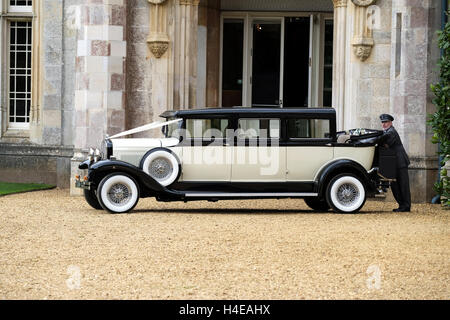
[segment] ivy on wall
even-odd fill
[[[439,40],[439,47],[442,51],[442,56],[438,64],[440,71],[440,82],[430,86],[435,96],[433,103],[438,108],[434,114],[430,114],[428,124],[432,127],[434,134],[432,138],[432,143],[440,143],[439,153],[441,161],[442,168],[440,173],[441,177],[440,181],[435,183],[435,190],[441,197],[441,203],[446,207],[450,208],[450,177],[447,176],[447,169],[443,167],[450,159],[450,21],[446,23],[443,30],[438,32]]]

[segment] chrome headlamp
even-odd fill
[[[101,160],[101,154],[99,149],[95,149],[94,154],[94,162],[96,162],[100,160]]]
[[[89,161],[92,162],[97,162],[97,161],[101,160],[101,155],[100,150],[91,148],[89,150]]]
[[[90,162],[93,162],[94,160],[95,150],[92,148],[89,149],[88,158]]]

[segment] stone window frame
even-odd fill
[[[313,54],[320,54],[316,61],[312,61],[313,67],[312,75],[310,76],[311,94],[310,101],[311,107],[323,103],[323,83],[324,31],[325,31],[324,24],[325,20],[332,20],[335,24],[334,12],[294,12],[288,11],[284,12],[258,11],[224,11],[220,13],[220,41],[219,71],[218,96],[219,106],[222,107],[222,83],[223,61],[223,25],[225,19],[242,19],[244,24],[243,65],[243,77],[242,92],[243,90],[242,104],[246,105],[250,100],[250,93],[248,88],[249,66],[250,62],[249,49],[249,37],[245,30],[248,31],[250,20],[255,18],[268,19],[291,17],[311,17],[312,14],[319,19],[319,30],[315,31],[312,47]],[[335,50],[335,44],[333,44],[333,50]]]
[[[332,83],[330,88],[325,88],[325,67],[331,67],[331,73],[333,69],[333,61],[331,65],[326,65],[324,60],[325,58],[325,43],[326,21],[332,21],[333,25],[333,39],[334,37],[334,25],[335,23],[333,15],[324,15],[321,21],[320,40],[320,62],[319,71],[320,75],[319,81],[318,104],[321,106],[325,106],[324,103],[325,91],[329,91],[332,97],[333,87]],[[335,47],[333,42],[332,52],[332,56],[334,56]],[[332,82],[333,82],[333,77],[331,77]],[[326,107],[333,107],[331,105]]]
[[[6,4],[7,12],[12,13],[26,13],[24,12],[32,13],[33,11],[32,5],[30,6],[16,6],[18,5],[11,6],[11,0],[6,0]],[[33,2],[40,1],[38,0],[33,0],[35,1],[29,0],[26,1],[33,3]],[[16,1],[17,3],[17,0],[13,0]]]
[[[11,0],[0,0],[0,75],[0,141],[4,138],[30,138],[30,129],[32,122],[38,121],[39,81],[39,74],[40,60],[39,47],[40,33],[38,15],[40,8],[39,1],[33,0],[31,8],[21,6],[16,8],[11,8],[9,4]],[[31,63],[32,67],[31,76],[31,97],[30,120],[27,125],[21,126],[11,126],[9,122],[9,64],[9,59],[10,55],[9,51],[10,45],[9,41],[10,23],[16,21],[32,21],[32,40]]]

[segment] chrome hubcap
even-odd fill
[[[337,196],[338,200],[341,204],[345,206],[349,206],[353,205],[355,201],[359,198],[359,192],[355,185],[347,183],[345,183],[338,188],[337,192]]]
[[[120,183],[119,183],[112,185],[108,192],[108,196],[110,201],[116,205],[124,205],[128,202],[131,197],[132,193],[130,188],[127,185]]]
[[[163,158],[155,158],[150,164],[150,166],[149,171],[151,176],[159,180],[161,180],[167,177],[171,174],[173,169],[172,168],[171,164],[167,159]]]

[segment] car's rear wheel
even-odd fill
[[[312,209],[316,211],[327,211],[331,208],[330,207],[326,201],[327,200],[321,200],[317,197],[306,197],[308,198],[304,198],[305,203]]]
[[[100,204],[104,209],[112,213],[125,213],[132,210],[136,205],[139,199],[139,187],[135,180],[130,176],[124,173],[112,173],[103,178],[99,185],[97,192],[97,197]]]
[[[102,210],[103,209],[99,202],[95,193],[95,190],[90,190],[84,189],[84,196],[87,203],[93,208],[98,210]]]
[[[168,186],[177,180],[180,172],[180,166],[179,162],[177,158],[170,150],[162,149],[156,149],[147,153],[143,158],[141,162],[141,166],[143,171],[149,175],[159,183],[164,186]]]
[[[340,174],[332,179],[327,187],[326,196],[327,202],[335,212],[346,213],[354,213],[360,211],[366,200],[366,193],[365,188],[360,178],[352,174]]]

